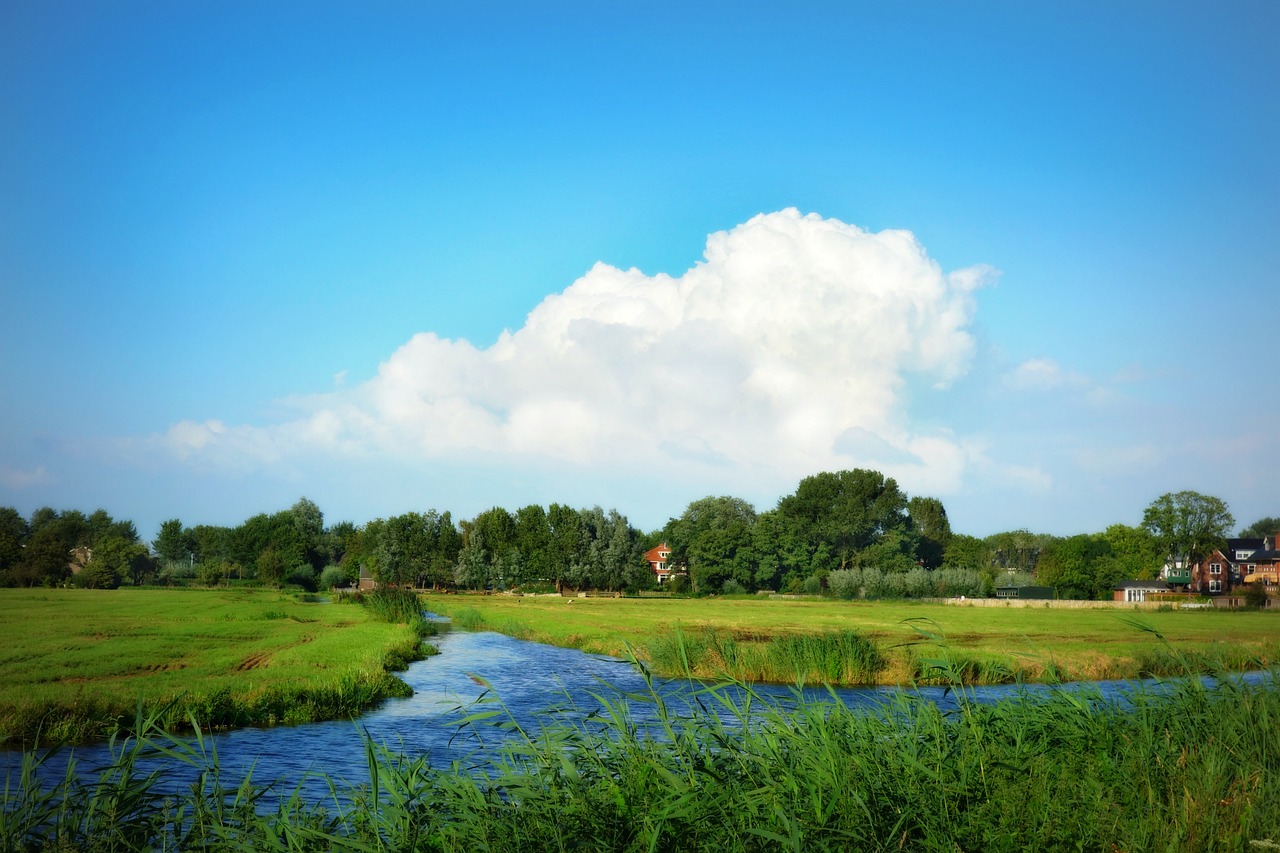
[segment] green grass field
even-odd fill
[[[3,590],[0,598],[0,743],[30,742],[39,730],[43,739],[76,741],[104,736],[117,721],[133,718],[140,702],[152,709],[176,700],[166,722],[180,726],[188,711],[214,726],[303,722],[358,713],[389,695],[402,695],[408,688],[387,672],[387,664],[414,658],[420,640],[410,627],[379,622],[364,607],[323,603],[268,590]]]
[[[921,660],[939,657],[937,643],[925,642],[920,629],[944,636],[947,657],[989,667],[987,676],[975,674],[969,681],[1023,679],[1030,680],[1130,678],[1145,672],[1179,671],[1184,661],[1166,661],[1167,649],[1156,635],[1133,625],[1135,621],[1160,633],[1177,652],[1200,659],[1206,667],[1251,668],[1280,659],[1280,614],[1258,611],[1138,611],[1123,609],[1088,609],[972,607],[926,603],[740,598],[693,599],[512,597],[508,596],[427,596],[426,608],[452,617],[464,627],[480,627],[551,644],[618,656],[630,647],[662,674],[678,675],[665,652],[677,627],[686,638],[697,639],[713,631],[720,641],[733,640],[738,651],[785,637],[828,635],[852,630],[878,644],[888,661],[874,681],[893,685],[919,677]],[[760,680],[791,681],[789,672],[733,671],[729,674]],[[708,677],[719,675],[722,661],[711,653],[693,673]]]

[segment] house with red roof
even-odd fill
[[[645,552],[645,558],[659,585],[666,583],[672,575],[685,573],[682,568],[674,568],[669,564],[671,550],[665,541]]]

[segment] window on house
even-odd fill
[[[1210,563],[1210,575],[1221,575],[1221,563]]]
[[[1211,580],[1209,583],[1209,592],[1213,593],[1222,591],[1222,585],[1220,580]]]

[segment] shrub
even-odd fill
[[[731,578],[724,581],[721,588],[721,593],[725,595],[738,595],[745,594],[746,590],[741,583]]]
[[[832,571],[828,576],[828,590],[832,596],[848,600],[859,597],[862,593],[862,571],[858,569]]]
[[[91,560],[87,566],[73,576],[72,581],[76,587],[91,589],[115,589],[119,587],[121,579],[112,567],[100,561]]]
[[[193,566],[186,562],[170,562],[162,568],[158,574],[158,579],[163,582],[171,584],[176,581],[181,581],[195,577],[195,570]]]
[[[221,583],[229,574],[229,567],[224,562],[202,562],[196,566],[195,574],[199,581],[206,586],[215,586]]]
[[[272,547],[268,547],[259,556],[257,560],[257,577],[264,585],[279,586],[285,575],[285,562],[281,554]]]
[[[325,589],[346,588],[350,584],[350,580],[346,573],[341,567],[334,565],[329,565],[324,568],[320,575],[318,586],[321,589]]]
[[[1267,591],[1262,585],[1258,584],[1245,585],[1242,595],[1246,606],[1252,608],[1259,609],[1267,607],[1269,598]]]

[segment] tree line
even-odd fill
[[[497,506],[456,523],[449,511],[410,512],[357,525],[347,520],[326,526],[321,508],[305,497],[286,510],[258,514],[235,526],[186,525],[177,517],[164,521],[152,543],[142,543],[131,521],[117,521],[101,508],[91,514],[40,508],[26,519],[11,507],[0,507],[0,586],[75,585],[109,588],[122,584],[251,582],[316,589],[355,584],[362,574],[390,584],[426,587],[635,591],[655,584],[644,552],[663,541],[670,547],[670,564],[684,571],[673,578],[674,589],[704,594],[767,590],[869,597],[989,593],[994,586],[1038,584],[1056,587],[1061,598],[1108,598],[1119,580],[1154,578],[1170,554],[1198,556],[1224,539],[1234,521],[1222,500],[1189,492],[1166,495],[1151,503],[1140,526],[1114,525],[1099,533],[1060,537],[1017,529],[979,538],[952,531],[943,502],[933,497],[909,497],[893,479],[871,470],[858,469],[807,476],[771,509],[760,512],[742,498],[712,495],[695,501],[658,531],[640,532],[616,509],[529,505],[512,511]],[[1266,536],[1280,530],[1280,520],[1265,517],[1239,533],[1243,536]]]

